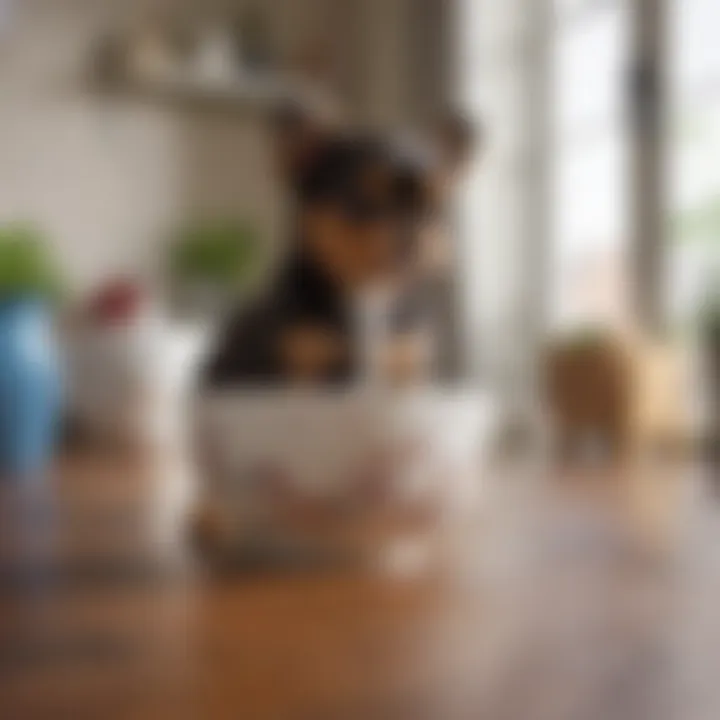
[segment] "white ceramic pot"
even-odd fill
[[[107,326],[92,324],[76,328],[66,343],[68,371],[68,399],[70,415],[86,436],[133,443],[143,443],[150,440],[153,413],[157,402],[157,392],[163,373],[163,340],[162,325],[157,318],[149,316],[127,325]]]
[[[341,393],[302,391],[257,391],[208,393],[196,398],[192,422],[198,474],[197,507],[212,517],[226,539],[239,542],[263,538],[273,541],[301,542],[311,536],[325,544],[374,542],[401,527],[426,527],[473,506],[481,496],[481,469],[494,421],[492,405],[482,394],[466,390],[356,391]]]

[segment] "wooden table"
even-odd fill
[[[414,575],[371,573],[359,570],[274,571],[258,569],[208,576],[190,560],[169,508],[176,476],[170,463],[82,454],[64,459],[46,491],[21,493],[7,486],[0,490],[0,719],[163,719],[396,720],[533,719],[604,720],[720,718],[720,686],[715,677],[720,657],[720,565],[699,551],[720,547],[720,515],[701,475],[689,466],[569,476],[507,467],[494,473],[487,505],[476,527],[442,568]]]

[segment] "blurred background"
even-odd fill
[[[187,470],[186,402],[220,319],[260,287],[292,236],[292,208],[274,167],[267,113],[288,97],[358,125],[392,131],[422,131],[450,108],[462,112],[484,137],[450,211],[454,254],[446,276],[454,298],[446,323],[458,326],[454,384],[487,392],[499,417],[487,477],[515,489],[515,465],[555,481],[591,473],[589,498],[618,510],[633,532],[666,527],[678,494],[706,456],[718,458],[720,414],[720,2],[713,0],[0,0],[0,639],[0,680],[8,676],[14,704],[8,718],[52,717],[55,702],[73,717],[107,717],[105,699],[87,696],[90,677],[109,668],[100,685],[122,696],[114,664],[157,695],[118,707],[118,717],[163,717],[184,680],[205,677],[198,668],[246,668],[237,697],[224,685],[219,706],[198,691],[188,717],[224,717],[255,697],[249,717],[477,717],[479,687],[470,678],[481,663],[493,664],[511,642],[503,634],[481,659],[461,636],[476,629],[479,648],[492,618],[535,618],[554,606],[515,607],[524,594],[513,584],[499,615],[476,616],[477,590],[400,589],[345,578],[337,584],[272,581],[207,591],[155,564],[150,547],[179,553],[177,515]],[[560,524],[560,545],[578,545],[577,569],[602,565],[637,557],[618,549],[616,517],[602,531],[571,512],[583,531]],[[492,517],[503,538],[482,546],[498,561],[512,527],[520,546],[530,549],[530,521],[518,520],[517,507],[545,513],[553,499],[517,503],[513,494]],[[315,660],[277,696],[252,689],[283,671],[278,656],[297,670],[315,637],[298,631],[288,602],[310,628],[330,608]],[[384,656],[383,680],[375,683],[352,652],[363,642],[345,634],[355,621],[378,643],[357,651],[365,658]],[[667,627],[646,606],[628,624],[657,638]],[[561,689],[577,664],[569,656],[545,684],[537,668],[523,678]],[[581,609],[592,607],[587,577],[572,577],[569,594]],[[48,673],[49,703],[33,705],[34,673]],[[629,579],[661,583],[668,579],[643,564]],[[280,702],[312,712],[313,697],[327,715],[285,715]],[[637,470],[636,460],[661,456],[664,470]],[[371,688],[381,688],[412,698],[398,707]],[[400,666],[413,668],[410,690],[393,673]],[[515,695],[499,681],[493,707]],[[553,632],[540,645],[539,656],[557,651]],[[531,591],[543,563],[527,560]],[[135,548],[130,555],[101,550],[115,542]],[[247,640],[258,662],[234,654]],[[162,677],[130,673],[133,662],[139,674],[160,663]],[[641,717],[628,706],[603,717]],[[96,598],[97,588],[111,588],[109,605]],[[569,649],[598,641],[572,636]],[[231,650],[221,637],[236,622]],[[554,514],[538,532],[557,531]],[[577,705],[603,706],[579,693]],[[586,460],[570,472],[561,460]],[[326,679],[339,661],[337,686]],[[584,615],[577,627],[600,627]],[[437,692],[424,703],[421,687]]]
[[[76,316],[95,294],[141,295],[163,310],[165,326],[154,330],[180,358],[194,357],[202,344],[199,327],[218,317],[220,297],[251,292],[277,260],[289,231],[287,201],[273,172],[265,111],[278,99],[291,96],[339,110],[353,124],[404,131],[422,129],[449,108],[458,108],[482,125],[485,139],[453,212],[455,254],[452,283],[460,300],[453,307],[464,332],[455,352],[464,375],[497,387],[511,416],[530,417],[549,340],[566,346],[589,328],[603,327],[641,353],[674,355],[675,423],[702,424],[697,354],[688,354],[717,281],[717,53],[711,32],[718,11],[712,0],[655,3],[574,1],[533,3],[389,2],[202,3],[16,2],[4,0],[0,22],[2,194],[0,212],[7,235],[30,228],[49,254],[64,288],[62,312]],[[87,333],[67,339],[69,354],[89,355]]]

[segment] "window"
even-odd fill
[[[527,374],[529,332],[527,307],[530,285],[527,281],[528,264],[527,242],[532,240],[528,231],[528,197],[535,193],[528,183],[528,169],[534,150],[529,129],[533,119],[527,87],[537,26],[534,22],[534,0],[462,0],[458,21],[460,60],[459,94],[465,109],[481,118],[488,134],[488,142],[477,168],[471,172],[460,207],[464,241],[460,274],[465,290],[464,305],[467,309],[470,360],[472,367],[507,388],[518,388]]]
[[[720,23],[720,4],[715,0],[673,0],[669,25],[671,29],[670,47],[673,111],[670,141],[670,217],[668,279],[669,314],[676,326],[686,326],[694,320],[703,297],[708,292],[713,272],[716,280],[720,271],[720,43],[717,36]]]
[[[591,322],[624,324],[629,314],[626,250],[628,242],[628,148],[625,109],[626,70],[628,66],[629,28],[627,3],[621,0],[555,0],[556,22],[553,50],[553,114],[555,161],[552,199],[554,236],[550,271],[551,321],[555,326]]]

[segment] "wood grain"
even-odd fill
[[[715,676],[720,653],[720,576],[720,519],[709,479],[690,466],[556,477],[502,467],[492,475],[490,496],[482,517],[443,567],[412,577],[345,568],[307,572],[252,571],[212,575],[197,565],[178,539],[169,545],[156,530],[175,476],[163,465],[124,458],[76,454],[63,460],[44,491],[23,492],[5,485],[0,492],[0,716],[3,720],[116,719],[383,720],[581,720],[702,719],[720,717],[720,692]]]

